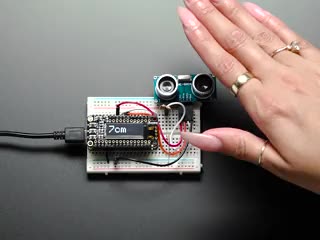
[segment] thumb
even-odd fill
[[[265,144],[266,141],[248,132],[239,129],[227,128],[219,128],[217,129],[211,129],[201,134],[186,132],[181,133],[184,139],[193,145],[202,149],[202,150],[214,152],[219,152],[256,164],[258,164],[259,157],[263,149],[263,146],[266,146],[263,153],[261,161],[261,166],[277,176],[283,179],[320,194],[320,190],[318,182],[313,179],[315,178],[308,178],[307,175],[300,171],[295,170],[295,166],[281,156],[278,152],[272,145],[272,143]]]
[[[258,164],[258,159],[263,147],[266,141],[248,132],[239,129],[227,128],[218,128],[216,129],[211,129],[201,134],[185,132],[181,133],[183,138],[191,144],[205,151],[216,152],[224,153],[224,154],[232,156],[238,159],[245,160],[254,164]],[[270,143],[266,147],[261,160],[261,165],[269,170],[273,172],[277,169],[273,168],[286,168],[287,164],[280,155],[272,146]]]

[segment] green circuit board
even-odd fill
[[[192,74],[188,75],[174,75],[178,80],[178,93],[175,99],[169,100],[172,102],[174,101],[186,103],[192,103],[200,101],[205,102],[209,102],[213,101],[216,97],[216,78],[212,75],[210,74],[214,80],[214,92],[211,97],[205,100],[201,100],[196,97],[192,90],[192,83],[195,78],[197,74]],[[154,98],[156,102],[161,103],[167,102],[165,101],[158,97],[158,96],[155,89],[156,87],[157,80],[158,80],[160,76],[154,76],[153,80],[154,84]],[[181,79],[181,76],[183,76],[183,79]]]

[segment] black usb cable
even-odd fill
[[[85,129],[82,127],[68,127],[61,131],[55,131],[51,133],[27,133],[23,132],[7,131],[0,131],[0,137],[12,137],[19,138],[38,139],[46,139],[63,140],[66,142],[64,143],[73,144],[80,144],[85,142]]]

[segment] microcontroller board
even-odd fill
[[[91,115],[87,117],[87,144],[90,149],[135,149],[147,149],[154,150],[158,148],[158,130],[157,132],[158,120],[156,116],[138,116],[116,115],[100,114],[102,115]]]

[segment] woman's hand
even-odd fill
[[[192,45],[210,69],[229,90],[239,76],[247,72],[251,73],[254,77],[239,89],[238,99],[255,123],[268,138],[269,143],[266,147],[261,160],[261,166],[283,179],[318,193],[320,193],[320,51],[287,27],[284,23],[256,5],[249,3],[242,5],[235,0],[185,0],[187,8],[179,8],[178,12],[184,27],[185,33]],[[265,141],[247,132],[237,129],[211,129],[201,134],[184,133],[183,137],[202,150],[220,152],[257,164]],[[293,41],[298,41],[301,48],[299,55],[289,51],[283,51],[272,57],[273,52],[289,44]]]

